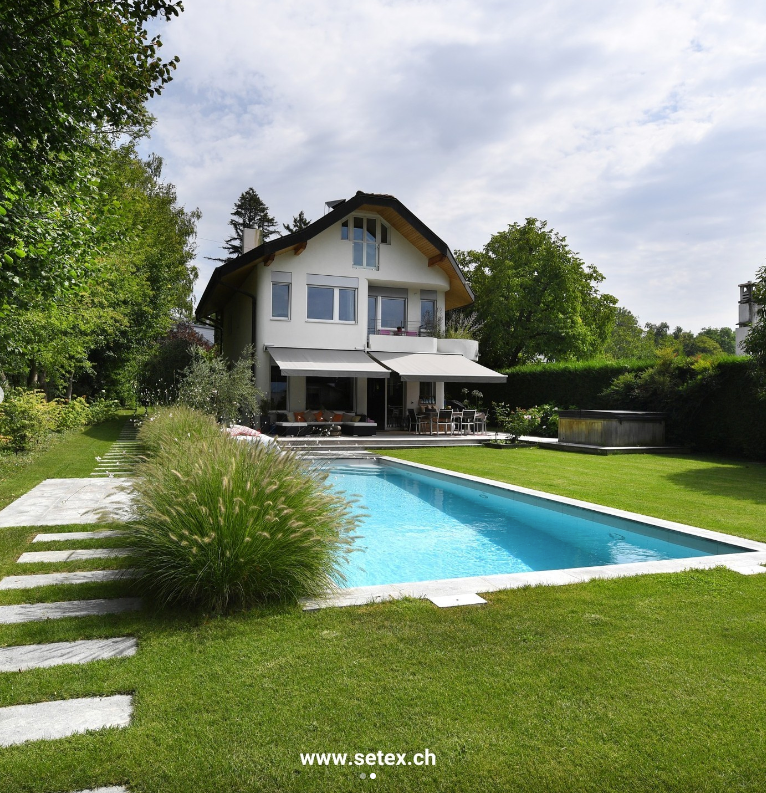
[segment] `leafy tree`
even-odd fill
[[[87,276],[85,261],[94,248],[93,221],[103,154],[119,135],[145,133],[151,119],[144,105],[147,99],[162,90],[170,80],[178,59],[162,60],[158,53],[161,43],[159,36],[148,37],[147,25],[158,18],[170,19],[184,9],[181,3],[168,0],[57,0],[53,3],[11,0],[0,4],[0,175],[0,320],[9,305],[45,296],[53,302],[66,292],[78,292]]]
[[[480,338],[483,357],[488,364],[500,367],[511,366],[538,358],[553,360],[588,358],[602,350],[614,322],[616,298],[598,292],[597,286],[604,278],[594,266],[586,266],[566,244],[566,239],[547,227],[547,222],[528,217],[524,224],[515,223],[492,237],[481,252],[473,251],[460,254],[461,263],[469,268],[471,285],[476,296],[475,309],[483,324]]]
[[[243,253],[243,228],[257,228],[261,229],[264,241],[276,233],[277,222],[252,186],[242,193],[236,201],[228,224],[234,229],[234,233],[227,239],[222,247],[229,255],[224,258],[210,258],[215,261],[225,262],[231,261]]]
[[[283,224],[283,227],[287,233],[294,233],[302,230],[311,224],[312,221],[306,218],[302,209],[297,216],[294,216],[291,224]]]
[[[615,311],[615,321],[604,349],[604,354],[608,357],[616,360],[636,358],[636,359],[651,358],[655,356],[655,349],[654,336],[644,332],[635,315],[624,307],[617,307]]]
[[[735,333],[733,329],[729,327],[714,328],[708,327],[701,330],[697,337],[703,336],[707,336],[718,344],[723,353],[732,355],[736,353]]]
[[[752,357],[757,375],[764,392],[766,392],[766,265],[758,270],[753,291],[753,302],[759,306],[755,322],[743,344],[745,352]]]

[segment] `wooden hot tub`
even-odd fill
[[[559,414],[559,424],[558,439],[560,443],[569,443],[607,447],[633,447],[646,446],[657,447],[665,445],[665,413],[655,412],[602,410],[561,410]]]

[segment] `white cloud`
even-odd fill
[[[148,145],[165,157],[167,178],[175,183],[183,203],[201,208],[199,293],[213,268],[200,257],[218,254],[214,240],[224,240],[232,204],[243,190],[253,185],[281,222],[303,210],[315,220],[325,200],[350,196],[357,190],[394,193],[454,248],[481,247],[492,233],[528,216],[544,218],[607,277],[603,286],[643,319],[693,327],[734,324],[738,283],[752,276],[765,257],[763,129],[766,125],[766,9],[734,0],[627,3],[521,2],[415,0],[210,2],[189,0],[185,14],[162,29],[165,51],[182,56],[176,79],[151,107],[159,121]]]

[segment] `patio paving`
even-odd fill
[[[44,481],[0,511],[0,528],[22,526],[43,526],[129,520],[132,516],[130,505],[131,497],[127,489],[132,481],[128,478],[113,477],[101,479],[94,478],[50,479]]]

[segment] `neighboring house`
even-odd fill
[[[753,302],[753,296],[754,282],[750,281],[739,285],[740,292],[738,324],[735,331],[736,339],[736,355],[746,355],[742,345],[749,333],[750,329],[757,320],[758,312],[760,306]]]
[[[369,415],[381,428],[399,425],[408,408],[444,405],[444,382],[475,383],[505,381],[507,377],[477,364],[478,342],[436,338],[439,323],[443,329],[445,311],[473,303],[473,296],[449,247],[393,196],[358,192],[350,199],[328,203],[329,212],[303,230],[262,243],[259,230],[245,229],[243,255],[215,269],[197,308],[197,318],[214,322],[223,354],[234,360],[251,343],[257,354],[257,388],[273,400],[274,409],[293,411],[323,409]]]

